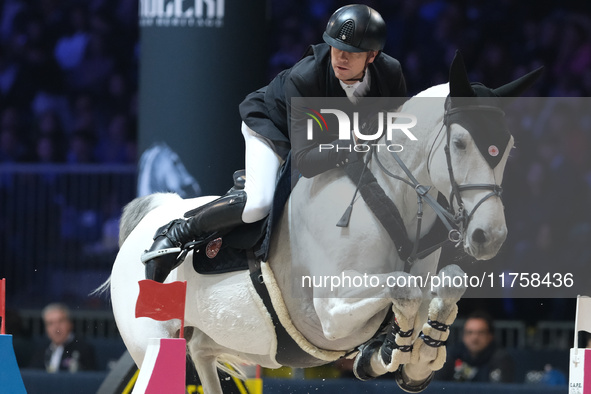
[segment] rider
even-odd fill
[[[151,248],[141,257],[146,266],[146,278],[163,282],[170,271],[178,265],[177,256],[184,244],[196,240],[204,240],[214,233],[228,230],[241,224],[259,221],[268,215],[274,194],[278,170],[293,147],[292,158],[294,164],[304,177],[311,177],[333,168],[358,159],[357,153],[344,150],[318,152],[306,139],[305,132],[291,133],[289,114],[291,97],[348,97],[352,102],[357,97],[406,97],[407,93],[405,80],[398,61],[382,52],[386,37],[386,25],[380,14],[366,5],[355,4],[342,7],[335,11],[329,20],[323,36],[324,43],[310,46],[300,61],[290,68],[281,72],[266,86],[248,95],[239,107],[242,120],[242,131],[246,146],[246,177],[244,190],[233,191],[193,211],[194,215],[185,220],[176,219],[157,230]],[[334,135],[337,144],[338,135]]]

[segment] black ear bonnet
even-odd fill
[[[461,126],[469,132],[480,152],[491,168],[495,168],[501,160],[508,146],[511,136],[506,123],[503,111],[498,104],[499,100],[479,100],[472,98],[461,98],[460,105],[457,105],[459,100],[451,98],[448,96],[445,103],[445,111],[444,122],[445,126],[450,126],[455,123]],[[483,102],[487,104],[480,104]]]
[[[466,129],[471,135],[480,152],[491,168],[495,168],[501,160],[508,146],[511,136],[507,126],[501,104],[501,97],[517,97],[531,86],[541,74],[542,68],[533,71],[507,84],[495,89],[489,88],[480,83],[470,83],[461,54],[458,50],[450,68],[450,93],[445,103],[444,125],[449,126],[454,123],[459,125]]]

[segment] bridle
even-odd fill
[[[480,105],[468,105],[451,108],[449,97],[446,101],[443,123],[431,147],[427,158],[429,171],[430,158],[436,142],[444,128],[446,132],[446,144],[444,148],[452,192],[448,198],[449,204],[441,203],[435,198],[429,194],[431,187],[420,184],[396,152],[390,151],[392,156],[406,175],[407,179],[392,173],[381,162],[377,153],[371,150],[366,161],[367,166],[373,154],[378,165],[384,174],[390,177],[401,181],[414,188],[417,195],[418,206],[417,213],[417,227],[413,249],[407,260],[409,264],[428,255],[446,243],[451,241],[457,248],[464,239],[466,230],[476,210],[487,200],[492,197],[501,197],[502,187],[497,184],[458,184],[455,179],[451,158],[450,148],[451,136],[451,126],[454,122],[450,121],[450,116],[467,112],[477,112],[481,113],[494,112],[504,116],[504,112],[499,107]],[[447,230],[447,239],[426,249],[419,251],[418,246],[420,238],[424,203],[428,204],[435,212]],[[469,213],[466,211],[461,193],[470,190],[489,190],[490,192],[479,200]],[[458,207],[457,212],[454,208],[454,199]]]
[[[452,192],[450,198],[450,207],[453,213],[453,200],[457,200],[458,208],[459,223],[465,230],[477,209],[488,199],[495,196],[501,198],[503,188],[497,184],[472,184],[460,185],[456,182],[451,162],[450,145],[451,134],[450,130],[452,122],[449,121],[450,116],[457,113],[468,112],[493,112],[499,114],[504,117],[504,111],[497,107],[480,105],[470,105],[453,108],[447,108],[449,100],[446,103],[446,109],[444,115],[444,124],[446,128],[446,142],[445,151],[450,181],[452,188]],[[463,201],[460,192],[468,190],[491,190],[488,194],[481,198],[469,214],[466,214]]]

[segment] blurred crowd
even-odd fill
[[[138,38],[137,13],[137,0],[103,0],[81,1],[46,0],[5,0],[0,5],[0,163],[28,162],[47,163],[136,163]]]

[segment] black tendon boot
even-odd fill
[[[183,246],[189,242],[206,238],[213,233],[228,230],[242,223],[241,217],[247,198],[246,192],[239,190],[225,195],[192,211],[193,215],[186,220],[177,219],[158,229],[154,237],[154,242],[149,250],[145,251],[141,259],[145,266],[146,279],[150,279],[163,283],[172,269],[176,268],[181,262],[176,260]]]

